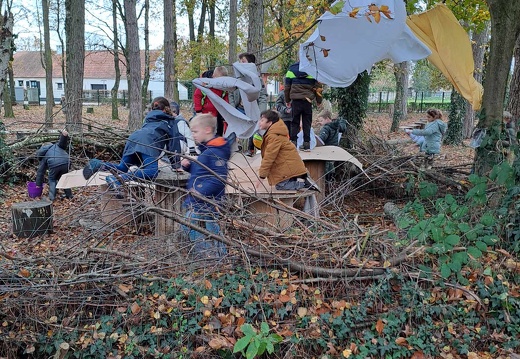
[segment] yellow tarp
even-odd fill
[[[422,13],[407,17],[407,24],[413,32],[423,43],[429,47],[432,52],[428,59],[431,63],[439,69],[454,86],[457,91],[473,106],[473,109],[478,110],[481,106],[483,90],[482,85],[475,80],[473,76],[474,70],[474,63],[470,39],[467,34],[451,11],[444,4],[438,4],[432,9]]]

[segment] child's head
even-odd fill
[[[332,122],[332,115],[330,111],[328,110],[324,110],[319,113],[317,118],[317,122],[322,125],[322,126]]]
[[[166,98],[162,97],[157,97],[155,98],[154,98],[151,104],[151,110],[159,110],[164,112],[172,116],[172,112],[170,107],[170,103]]]
[[[426,112],[428,122],[429,121],[433,121],[437,119],[441,119],[442,117],[442,113],[440,110],[436,109],[428,109]]]
[[[256,58],[254,54],[245,52],[238,55],[239,61],[241,63],[256,63]]]
[[[216,117],[215,117],[210,114],[197,114],[190,122],[190,129],[192,133],[193,138],[197,143],[201,143],[206,142],[214,138],[216,133],[217,121]]]
[[[511,122],[512,121],[512,117],[513,117],[511,113],[507,111],[504,111],[503,114],[503,122],[507,124]]]
[[[266,110],[261,113],[258,128],[261,130],[266,130],[273,124],[280,120],[279,113],[273,110]]]
[[[217,78],[219,77],[226,76],[228,75],[228,71],[226,67],[224,66],[219,66],[215,68],[213,72],[213,78]]]

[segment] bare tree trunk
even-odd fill
[[[408,62],[405,61],[398,64],[394,64],[394,74],[396,82],[396,94],[394,104],[394,111],[392,117],[392,122],[391,131],[396,132],[399,126],[400,122],[406,119],[407,114],[408,86],[408,74],[409,76]]]
[[[512,59],[513,50],[517,39],[520,33],[520,21],[516,21],[520,16],[520,2],[512,2],[508,0],[487,0],[491,17],[491,37],[489,59],[487,63],[486,78],[484,83],[483,112],[479,122],[479,127],[489,129],[481,146],[477,148],[475,160],[475,170],[477,174],[483,175],[488,173],[495,164],[501,162],[501,155],[495,145],[499,137],[500,125],[502,121],[502,116],[506,90],[507,80]]]
[[[474,77],[479,83],[482,83],[483,77],[484,56],[486,51],[486,47],[489,35],[489,24],[487,24],[483,30],[479,32],[473,32],[472,37],[472,41],[473,57],[475,66]],[[470,103],[466,99],[466,106],[465,104],[466,111],[463,126],[463,138],[470,138],[474,129],[475,119],[475,112]]]
[[[8,77],[9,87],[6,86],[4,97],[4,118],[13,118],[15,117],[13,109],[13,104],[15,97],[13,93],[14,89],[14,78],[12,66],[12,48],[11,51],[11,58],[9,62],[8,69]]]
[[[196,40],[195,44],[192,43],[192,51],[194,45],[195,49],[193,55],[193,69],[196,74],[200,73],[202,58],[201,52],[201,48],[204,37],[204,27],[207,9],[207,0],[202,0],[201,12],[197,31]]]
[[[209,0],[209,46],[213,47],[215,43],[215,37],[216,7],[215,0]],[[210,58],[209,67],[214,68],[216,65],[217,61],[217,57],[213,52],[210,56]]]
[[[248,8],[249,17],[248,34],[247,48],[248,52],[255,54],[256,58],[256,63],[259,64],[262,62],[263,37],[264,21],[264,9],[262,0],[250,0]]]
[[[46,77],[46,99],[45,122],[45,128],[52,128],[53,124],[53,113],[54,101],[53,82],[53,78],[52,74],[53,70],[52,53],[50,43],[50,36],[49,13],[49,0],[42,0],[42,13],[43,17],[44,37],[44,44],[45,48],[44,53],[44,61]]]
[[[515,62],[514,69],[510,84],[509,98],[509,102],[507,108],[511,113],[516,122],[520,117],[520,37],[518,37],[515,44],[514,53],[514,58]]]
[[[164,94],[167,99],[173,99],[177,101],[174,97],[174,88],[175,70],[174,63],[175,59],[174,44],[174,14],[175,0],[165,0],[163,5],[164,19]]]
[[[228,63],[233,64],[237,58],[237,43],[238,39],[237,32],[237,11],[238,9],[237,0],[230,0],[229,19],[229,42]]]
[[[3,15],[0,14],[0,99],[3,98],[3,93],[6,86],[9,62],[10,62],[12,44],[13,40],[12,35],[14,20],[13,15],[10,9],[12,2],[7,1],[6,5],[7,9]],[[1,6],[1,0],[0,3]]]
[[[66,74],[67,80],[65,90],[65,104],[67,109],[66,116],[66,122],[69,127],[69,131],[82,132],[82,106],[85,47],[85,2],[82,0],[66,0],[65,4],[66,8],[66,24],[65,22],[67,55],[66,58]]]
[[[142,98],[142,108],[145,109],[148,103],[152,101],[148,99],[148,86],[150,78],[150,59],[149,36],[149,12],[150,4],[149,0],[145,0],[144,7],[145,13],[144,22],[145,44],[144,55],[145,59],[144,64],[145,68],[144,69],[144,78],[142,82],[141,88]]]
[[[118,100],[118,94],[120,82],[121,75],[119,55],[119,43],[117,25],[117,0],[112,0],[112,11],[113,33],[114,61],[115,75],[115,81],[113,86],[111,90],[111,94],[112,114],[111,119],[115,120],[119,119],[118,108],[119,101]]]
[[[139,128],[142,123],[143,114],[141,90],[141,66],[139,44],[138,27],[136,13],[136,0],[124,0],[126,39],[127,66],[129,101],[129,115],[128,126],[129,130],[133,131]]]
[[[57,4],[56,13],[57,18],[56,19],[56,25],[57,27],[56,32],[58,36],[61,46],[61,69],[63,81],[63,88],[66,88],[66,76],[65,59],[66,45],[64,40],[60,29],[62,21],[61,20],[61,1],[58,0],[56,3]]]

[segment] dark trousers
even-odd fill
[[[49,189],[49,198],[52,202],[56,198],[56,194],[57,190],[56,187],[58,182],[62,175],[68,173],[68,164],[65,164],[49,169],[48,177]],[[65,194],[68,199],[72,198],[72,193],[71,189],[64,189]]]
[[[219,112],[217,115],[217,124],[216,135],[219,136],[223,136],[224,133],[227,128],[227,124],[224,119]]]
[[[303,138],[304,142],[310,142],[310,135],[312,120],[312,105],[309,101],[305,100],[291,100],[292,110],[292,120],[290,134],[290,141],[297,141],[297,136],[300,130],[300,121],[303,131]]]

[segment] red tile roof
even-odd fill
[[[111,79],[115,78],[114,60],[112,52],[107,51],[85,51],[84,78],[89,79]],[[38,51],[19,51],[14,53],[13,70],[15,78],[45,78],[45,71],[43,65],[43,54]],[[57,54],[53,54],[53,78],[62,78],[61,63],[62,56]],[[120,63],[121,77],[126,79],[126,62],[123,55],[119,56]],[[150,67],[152,70],[155,66],[155,61],[161,53],[160,51],[150,51]],[[141,71],[144,75],[144,51],[141,51]]]

